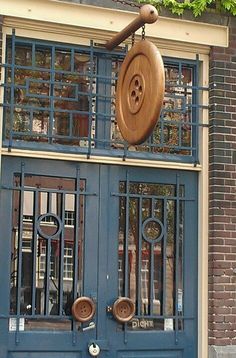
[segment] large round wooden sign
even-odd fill
[[[146,40],[141,40],[135,44],[127,54],[123,63],[119,74],[117,86],[116,103],[117,122],[123,138],[130,144],[139,144],[143,142],[149,137],[155,126],[159,118],[164,96],[165,83],[164,68],[163,62],[160,53],[154,44]]]

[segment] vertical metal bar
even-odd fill
[[[149,276],[149,314],[152,315],[153,313],[153,303],[154,295],[153,291],[154,287],[154,245],[152,244],[150,244],[150,258],[149,271],[150,269]]]
[[[60,244],[60,254],[59,273],[59,315],[62,315],[63,305],[63,287],[64,267],[64,258],[65,230],[65,194],[63,193],[61,193],[61,213],[62,229],[61,234],[59,240],[60,240],[58,244]]]
[[[164,146],[164,123],[165,121],[164,116],[164,112],[161,112],[160,121],[160,129],[159,127],[160,133],[160,146]]]
[[[77,293],[78,275],[78,254],[79,242],[78,242],[80,226],[80,171],[78,166],[76,169],[76,188],[75,209],[75,217],[74,238],[74,263],[73,261],[74,268],[73,289],[73,295],[74,301],[77,297]]]
[[[93,91],[92,93],[93,85],[93,81],[94,79],[93,74],[94,56],[93,46],[93,42],[91,39],[90,44],[90,64],[91,72],[90,70],[89,89],[89,116],[89,120],[88,143],[88,147],[87,158],[89,159],[91,154],[92,138],[92,115],[93,97]]]
[[[149,271],[150,269],[149,276],[149,314],[152,315],[153,313],[153,309],[154,291],[154,269],[155,271],[154,262],[154,244],[150,244],[150,260]],[[154,200],[155,199],[151,198],[151,208],[150,217],[154,217]]]
[[[23,229],[23,219],[24,197],[24,165],[25,165],[22,161],[21,166],[20,187],[21,187],[20,192],[20,202],[18,222],[18,251],[17,272],[17,304],[16,309],[17,317],[16,328],[15,341],[17,345],[19,342],[19,329],[21,310],[20,311],[21,293],[22,269],[22,251]]]
[[[77,297],[77,293],[78,273],[78,253],[79,245],[78,238],[80,237],[79,233],[80,227],[80,170],[78,166],[76,169],[76,187],[75,208],[75,215],[74,236],[74,256],[73,265],[74,269],[73,284],[73,299],[74,301]],[[72,320],[72,328],[73,332],[72,337],[72,344],[75,345],[76,341],[76,335],[75,337],[76,331],[76,324],[74,320]]]
[[[129,254],[128,250],[129,240],[129,174],[127,170],[126,175],[126,209],[125,228],[125,243],[124,252],[125,272],[125,278],[124,293],[127,298],[129,294],[129,281],[128,283],[129,275],[128,271],[129,269]]]
[[[180,117],[178,121],[177,120],[178,132],[178,147],[180,148],[182,144],[182,138],[181,140],[182,134],[182,120],[181,116],[183,113],[182,109],[181,107]],[[183,62],[179,61],[178,67],[179,75],[178,73],[179,81],[179,86],[183,85],[181,84],[182,78],[182,63]]]
[[[20,188],[21,186],[20,195],[20,206],[19,210],[18,237],[18,255],[17,276],[17,315],[20,315],[20,303],[21,289],[22,269],[22,246],[23,226],[23,217],[24,197],[24,163],[21,163],[21,169]]]
[[[138,237],[138,261],[137,270],[138,280],[137,295],[138,293],[137,302],[138,302],[137,313],[139,316],[141,313],[141,291],[142,287],[141,282],[141,278],[142,260],[142,204],[143,197],[139,197],[138,201],[139,205],[139,218]]]
[[[166,268],[167,262],[166,258],[167,252],[167,234],[168,236],[167,227],[167,198],[164,198],[163,203],[163,215],[164,233],[162,245],[162,267],[163,272],[162,277],[163,282],[162,285],[162,298],[161,311],[162,315],[165,315],[166,313],[166,292],[167,288],[166,286],[167,282],[166,275]]]
[[[179,198],[180,192],[180,186],[179,182],[180,180],[179,175],[176,175],[176,215],[175,230],[176,234],[175,237],[175,291],[174,289],[175,295],[175,310],[174,314],[175,318],[175,332],[176,336],[175,339],[176,345],[178,342],[178,296],[179,276],[178,268],[179,256],[179,206],[180,202]]]
[[[46,242],[46,267],[45,286],[45,294],[44,311],[45,315],[48,315],[49,313],[49,293],[50,295],[49,288],[50,283],[51,267],[51,239],[47,239]]]
[[[70,51],[71,55],[71,62],[70,60],[71,69],[70,69],[72,73],[75,72],[75,67],[74,66],[75,64],[75,60],[74,62],[75,58],[75,51],[73,47]]]
[[[125,161],[128,153],[128,145],[125,141],[124,143],[123,156],[123,161]]]
[[[53,137],[54,119],[54,93],[55,75],[55,46],[52,46],[51,53],[51,61],[50,80],[50,90],[49,97],[50,101],[49,118],[49,127],[48,136],[49,142],[51,145],[53,141]]]
[[[194,97],[195,99],[195,105],[196,111],[195,109],[196,115],[196,125],[194,126],[192,126],[192,132],[194,128],[195,130],[195,146],[193,146],[193,151],[196,153],[193,153],[193,157],[195,158],[195,162],[198,163],[199,161],[199,121],[200,117],[199,96],[199,88],[198,90],[199,84],[199,56],[197,53],[196,58],[196,65],[194,73],[195,74],[194,78],[195,77],[193,82],[196,89],[194,89],[194,96],[192,92],[192,98]],[[193,123],[193,118],[192,121]]]
[[[10,65],[11,71],[11,75],[10,94],[10,112],[9,139],[9,143],[8,147],[9,151],[11,150],[13,139],[13,125],[14,117],[15,97],[15,48],[16,44],[15,37],[15,29],[12,30],[12,34],[11,51],[12,51],[11,58],[11,67]]]
[[[105,54],[103,56],[99,55],[97,61],[98,59],[97,66],[97,71],[99,74],[97,81],[97,92],[96,90],[97,96],[96,109],[97,113],[96,120],[96,148],[103,149],[107,149],[107,150],[111,149],[110,137],[111,135],[111,119],[110,121],[111,113],[111,88],[112,84],[111,80],[112,66],[112,58]],[[109,120],[107,119],[109,116]]]
[[[46,315],[50,314],[49,313],[49,307],[50,289],[51,269],[51,259],[52,245],[52,241],[51,239],[47,239],[46,242],[46,267],[45,286],[45,301],[44,310]],[[51,208],[52,194],[51,192],[47,192],[47,203],[46,208],[47,212],[51,212]]]
[[[29,109],[30,117],[30,132],[32,135],[33,127],[33,115],[34,113],[33,108],[31,108]]]
[[[73,135],[73,113],[71,112],[69,112],[69,136],[72,137]]]
[[[47,209],[48,214],[49,213],[53,212],[51,211],[52,209],[52,192],[48,192],[47,195],[47,207],[46,205]]]
[[[179,252],[179,254],[181,257],[181,262],[179,262],[179,266],[181,263],[181,271],[179,280],[181,280],[181,285],[179,284],[178,288],[182,289],[181,290],[180,297],[181,310],[179,306],[179,301],[178,304],[178,316],[182,316],[183,314],[183,306],[184,288],[184,269],[183,271],[184,265],[183,261],[184,259],[184,248],[183,250],[184,244],[184,223],[183,212],[183,208],[185,201],[181,200],[180,201],[180,225],[182,225],[182,236],[181,255]],[[183,320],[181,320],[181,329],[183,329]],[[179,295],[179,292],[178,293]]]
[[[33,237],[32,256],[32,298],[31,302],[32,310],[32,315],[35,315],[36,311],[36,276],[37,268],[36,270],[37,252],[38,249],[37,244],[37,222],[38,218],[39,200],[39,192],[37,189],[34,193],[33,213],[33,233],[32,231]]]
[[[35,59],[36,55],[35,56],[36,49],[35,42],[32,42],[32,68],[34,69],[36,65],[36,63]]]

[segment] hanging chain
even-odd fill
[[[132,33],[131,44],[133,48],[135,41],[135,33]]]
[[[112,0],[113,2],[122,4],[123,5],[127,5],[133,7],[141,8],[142,4],[139,4],[133,1],[125,0]]]
[[[142,28],[142,32],[141,36],[142,40],[145,40],[145,25],[143,25]]]
[[[135,7],[140,9],[143,5],[144,4],[138,4],[137,2],[126,0],[112,0],[113,2],[122,4],[123,5],[127,5],[133,7]],[[145,40],[145,25],[143,25],[142,28],[142,40]],[[131,42],[132,46],[134,45],[135,41],[135,33],[132,33],[132,37]]]

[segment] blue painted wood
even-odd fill
[[[102,356],[112,358],[129,358],[133,357],[148,358],[197,358],[197,174],[183,171],[135,168],[66,162],[29,159],[25,160],[24,169],[25,173],[64,178],[74,178],[79,177],[86,180],[85,227],[83,294],[92,298],[96,303],[96,314],[92,321],[96,323],[96,329],[81,331],[73,324],[72,331],[47,331],[43,332],[21,331],[8,333],[9,301],[9,288],[11,241],[12,196],[13,174],[21,172],[21,159],[9,157],[3,158],[2,183],[0,211],[2,222],[0,245],[0,281],[3,294],[0,295],[0,329],[5,334],[0,335],[0,353],[4,353],[3,357],[10,358],[50,358],[54,357],[67,358],[89,357],[87,352],[89,343],[96,342],[101,346]],[[125,196],[125,200],[127,207],[130,197],[142,198],[142,195],[128,193],[129,185],[126,184],[127,195],[119,192],[119,181],[130,182],[145,183],[156,183],[177,185],[176,195],[168,197],[177,202],[184,202],[184,268],[183,280],[184,292],[184,330],[167,331],[143,330],[138,331],[130,330],[127,325],[122,328],[107,310],[107,306],[111,306],[118,296],[118,265],[119,201],[121,195]],[[163,196],[152,196],[151,214],[154,210],[153,200],[158,198],[164,202],[163,211],[167,206],[167,199]],[[129,263],[127,242],[125,248],[126,269]],[[141,281],[138,277],[138,297],[140,297]],[[180,195],[180,185],[185,187],[184,196]],[[167,318],[162,309],[158,318]],[[142,318],[140,302],[138,308],[138,317]],[[152,248],[151,268],[154,264],[154,253]],[[153,305],[151,305],[150,318],[156,317],[153,313]],[[129,289],[126,281],[125,286],[125,293],[129,295]],[[129,216],[127,212],[126,217],[126,226],[129,224]],[[163,217],[164,227],[167,221],[166,213]],[[178,316],[172,315],[173,321],[177,322]],[[139,252],[138,260],[140,268],[141,256]],[[175,301],[175,313],[178,309],[178,305]],[[177,208],[176,221],[180,215]],[[127,281],[129,277],[128,270],[125,275]],[[139,233],[139,247],[142,238]],[[137,210],[141,214],[141,204]],[[139,232],[143,223],[139,222]],[[179,229],[176,223],[176,236]],[[174,275],[178,281],[178,272]],[[36,300],[34,292],[32,302]],[[155,278],[151,275],[151,282]],[[76,281],[73,286],[76,290]],[[152,298],[154,293],[149,293]],[[62,318],[59,314],[58,321]],[[126,227],[126,236],[128,232]]]
[[[114,231],[114,223],[116,228],[118,224],[118,210],[117,199],[115,193],[119,193],[119,180],[125,181],[127,177],[127,170],[129,174],[129,181],[151,183],[158,182],[164,184],[184,185],[186,190],[185,197],[185,223],[183,229],[185,233],[184,266],[184,291],[185,299],[184,315],[190,319],[184,319],[184,330],[166,331],[143,331],[117,330],[117,323],[111,319],[108,322],[108,334],[111,350],[118,352],[122,350],[127,353],[118,353],[113,357],[132,357],[134,351],[138,353],[137,356],[144,357],[182,357],[187,358],[192,357],[197,358],[197,253],[197,237],[197,175],[194,173],[186,173],[179,171],[138,169],[133,168],[125,169],[121,168],[117,179],[117,173],[111,174],[110,181],[110,185],[113,195],[111,195],[109,204],[110,212],[110,228],[109,241],[114,241],[110,243],[108,266],[108,272],[114,271],[114,263],[118,260],[113,247],[117,245],[117,237]],[[113,278],[108,281],[108,291],[107,304],[110,305],[116,298],[118,277]],[[177,203],[182,199],[179,196]],[[176,221],[179,215],[177,210]],[[176,183],[176,175],[178,175],[178,180]],[[177,323],[177,315],[174,319]],[[177,301],[175,305],[177,312]],[[177,272],[175,278],[178,279]],[[141,353],[141,351],[146,351],[146,353]],[[179,233],[177,229],[176,235]],[[177,189],[177,196],[179,194]]]

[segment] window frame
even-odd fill
[[[105,116],[110,116],[110,103],[104,105],[101,101],[97,100],[95,117],[96,125],[94,140],[96,144],[93,149],[93,139],[91,135],[88,139],[88,145],[84,147],[83,145],[77,146],[66,146],[55,144],[42,143],[34,140],[26,141],[13,140],[11,134],[9,140],[5,138],[3,142],[4,147],[21,149],[26,150],[51,151],[55,152],[76,153],[82,155],[101,157],[112,157],[146,160],[185,163],[194,163],[196,166],[199,162],[199,155],[198,148],[200,147],[199,134],[202,124],[200,120],[199,112],[205,108],[204,104],[199,104],[199,96],[196,91],[203,91],[207,88],[197,83],[199,79],[199,65],[200,67],[199,55],[195,59],[186,59],[174,57],[168,57],[164,56],[164,61],[167,65],[171,65],[177,67],[184,66],[191,69],[194,81],[192,86],[193,90],[192,95],[192,121],[188,122],[191,128],[190,133],[191,142],[190,146],[185,148],[190,154],[182,155],[174,152],[178,150],[178,145],[173,147],[174,154],[168,153],[172,149],[167,144],[163,143],[156,146],[160,148],[160,152],[152,153],[152,144],[147,151],[141,152],[146,146],[141,147],[141,151],[128,150],[126,143],[122,150],[112,148],[110,135],[111,131],[111,123],[104,119],[99,121],[100,111],[106,113]],[[99,78],[106,78],[111,75],[111,58],[104,59],[103,54],[109,53],[101,48],[81,46],[77,49],[81,49],[82,53],[92,56],[96,56],[98,74],[96,86],[97,86],[96,93],[104,93],[104,96],[109,95],[109,91],[111,90],[111,86],[100,82]],[[40,44],[48,47],[62,49],[68,48],[67,44],[62,44],[55,42],[51,43],[34,39],[26,39],[17,37],[15,41],[24,44]],[[177,121],[178,125],[178,143],[182,143],[182,122]],[[93,115],[91,111],[92,100],[90,94],[88,94],[90,104],[89,117],[89,126],[92,126]],[[124,51],[120,52],[116,52],[113,56],[124,57]],[[49,117],[54,116],[55,110],[53,110]],[[13,114],[13,109],[11,109],[10,118]],[[45,138],[48,140],[52,137],[50,135]],[[162,118],[159,123],[163,127]],[[14,33],[11,41],[14,43]],[[14,103],[10,105],[11,108],[16,105]],[[53,119],[51,120],[52,124],[49,126],[53,127]],[[76,48],[73,44],[72,51]],[[105,132],[105,138],[101,137]],[[167,147],[167,153],[164,152]],[[10,85],[11,91],[13,87]]]

